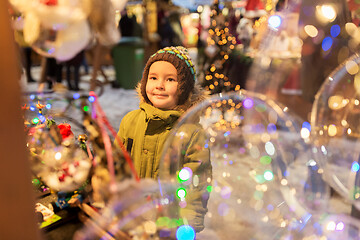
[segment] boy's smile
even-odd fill
[[[146,86],[146,92],[147,96],[152,104],[156,107],[162,109],[172,109],[176,106],[178,101],[177,90],[178,86],[177,71],[175,67],[170,63],[166,61],[158,61],[153,63],[150,67],[147,81]]]

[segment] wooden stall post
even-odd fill
[[[24,131],[24,127],[21,115],[21,104],[20,77],[18,71],[19,62],[16,58],[15,44],[11,27],[7,1],[0,1],[0,30],[1,34],[0,43],[0,87],[1,91],[0,95],[1,111],[2,115],[0,118],[0,239],[12,240],[27,239],[27,240],[40,239],[40,234],[36,222],[34,205],[35,201],[34,194],[32,190],[29,164],[26,151]]]

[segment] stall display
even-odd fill
[[[131,178],[132,174],[130,168],[125,166],[125,158],[121,150],[113,147],[105,128],[110,125],[96,101],[97,97],[93,91],[90,95],[71,94],[67,92],[60,93],[31,93],[26,95],[25,100],[26,104],[22,108],[24,115],[24,125],[27,136],[27,148],[29,152],[29,156],[34,188],[39,206],[45,205],[38,212],[42,214],[46,212],[46,217],[42,218],[40,227],[51,233],[54,228],[65,225],[70,221],[79,221],[78,215],[84,205],[90,205],[95,208],[102,208],[108,201],[110,194],[115,190],[110,187],[117,181],[121,181],[126,178]]]
[[[235,52],[236,39],[228,33],[229,27],[215,1],[206,52],[210,60],[203,84],[214,95],[188,110],[179,120],[167,138],[161,160],[158,179],[139,179],[129,155],[109,123],[95,93],[72,94],[68,92],[32,93],[25,95],[23,110],[27,147],[37,200],[34,210],[37,214],[40,228],[49,234],[68,229],[68,234],[64,239],[86,240],[95,239],[175,239],[179,240],[210,239],[259,239],[263,240],[314,239],[360,239],[360,185],[358,173],[360,168],[358,147],[359,129],[360,59],[358,53],[349,58],[327,77],[315,99],[309,123],[291,111],[286,104],[276,100],[284,83],[299,70],[303,44],[298,37],[298,29],[290,28],[298,19],[298,11],[304,11],[296,0],[285,11],[268,17],[265,23],[268,27],[258,50],[254,55],[244,55],[244,63],[251,66],[251,72],[243,71],[247,74],[246,90],[241,90],[239,85],[233,86],[225,67]],[[62,60],[66,59],[85,47],[92,36],[91,29],[104,30],[97,39],[101,44],[116,42],[119,36],[111,33],[112,27],[107,25],[105,13],[112,5],[101,6],[100,17],[109,28],[87,22],[88,18],[96,19],[99,15],[92,15],[85,6],[86,1],[65,2],[59,1],[29,1],[14,0],[10,2],[25,13],[25,37],[40,54]],[[328,56],[337,37],[342,35],[336,26],[329,37],[312,33],[322,30],[306,25],[301,31],[313,40],[322,42],[322,53]],[[353,38],[349,45],[354,51],[358,46],[359,29],[347,23],[344,31]],[[66,31],[82,33],[81,40],[76,36],[69,40]],[[46,26],[40,24],[46,17],[42,13],[53,14]],[[64,9],[72,11],[70,16],[60,15]],[[339,195],[330,194],[332,187]],[[222,91],[238,90],[229,94]]]

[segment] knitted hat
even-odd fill
[[[178,81],[178,105],[183,105],[188,99],[190,94],[194,89],[196,74],[195,69],[190,57],[185,47],[180,46],[175,47],[166,47],[157,51],[157,52],[150,57],[146,64],[144,69],[143,74],[141,81],[141,94],[147,103],[151,103],[147,96],[146,91],[146,86],[150,67],[154,62],[159,61],[166,61],[170,63],[175,67],[177,71]]]

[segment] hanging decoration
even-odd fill
[[[249,18],[257,18],[262,16],[266,14],[265,8],[264,5],[261,0],[248,0],[246,5],[245,8],[245,12],[244,17]]]
[[[83,0],[69,1],[47,0],[32,0],[28,1],[22,0],[10,0],[11,5],[16,11],[20,12],[20,19],[23,24],[21,27],[24,36],[24,40],[39,54],[46,57],[53,57],[60,61],[65,61],[71,59],[78,53],[88,46],[93,38],[98,39],[101,44],[107,46],[115,44],[120,40],[120,36],[114,21],[115,17],[115,12],[113,4],[110,0]],[[16,30],[20,30],[18,26]]]

